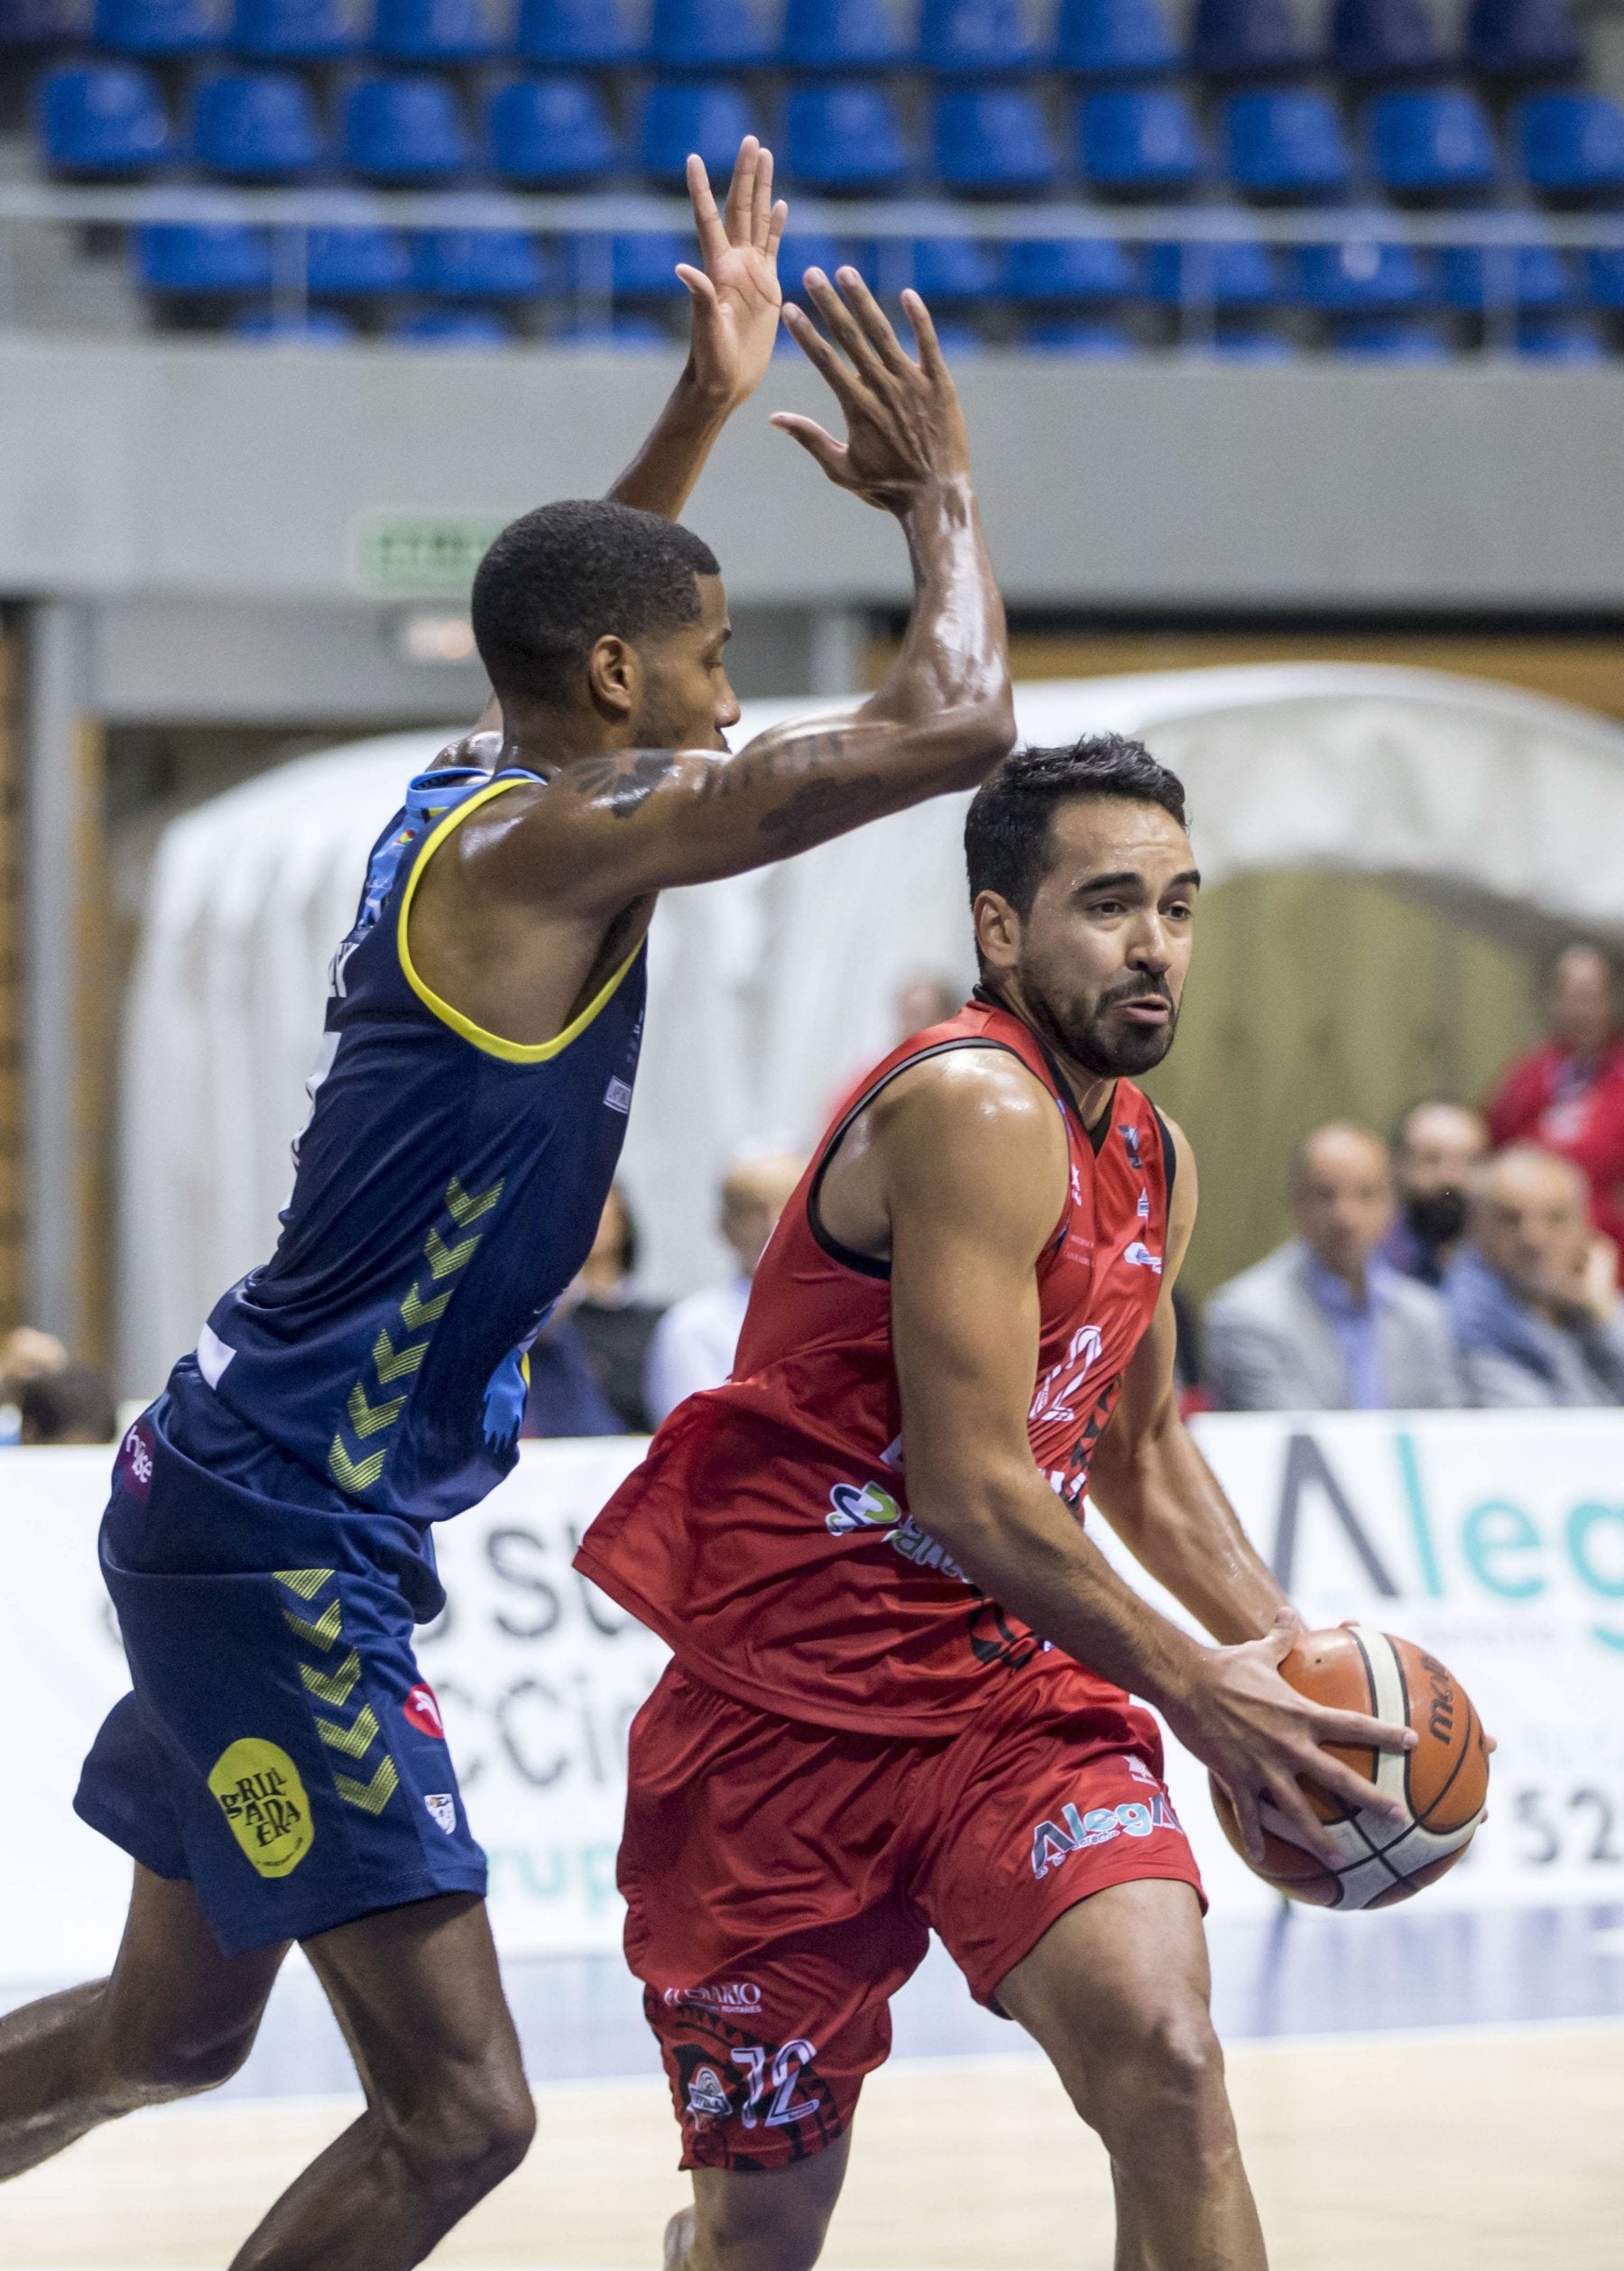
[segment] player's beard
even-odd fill
[[[1164,1060],[1175,1038],[1179,1010],[1165,980],[1135,974],[1107,988],[1092,1002],[1079,996],[1060,996],[1023,973],[1023,992],[1042,1019],[1046,1038],[1068,1059],[1093,1078],[1138,1077]],[[1119,1013],[1126,1003],[1153,1000],[1166,1003],[1169,1015],[1162,1025],[1141,1025],[1124,1020]]]

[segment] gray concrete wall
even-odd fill
[[[1624,605],[1624,373],[1484,365],[1359,370],[1333,365],[1230,369],[1155,360],[1095,367],[985,355],[960,372],[989,528],[1007,595],[1018,605],[1163,609],[1372,607],[1408,610],[1612,610]],[[244,351],[226,345],[51,341],[0,339],[0,592],[310,605],[359,601],[358,535],[370,515],[420,512],[504,518],[547,496],[601,490],[639,440],[673,374],[664,358]],[[690,514],[720,552],[735,601],[760,608],[892,602],[907,595],[906,559],[892,526],[826,485],[795,446],[766,427],[770,406],[828,411],[817,376],[787,356],[723,445]]]

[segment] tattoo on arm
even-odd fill
[[[603,804],[617,818],[629,818],[637,812],[677,766],[679,758],[674,750],[632,752],[585,760],[570,767],[563,779],[573,794]]]
[[[885,784],[880,777],[872,774],[843,780],[822,779],[805,782],[760,820],[760,832],[772,844],[776,856],[792,855],[837,833],[865,821],[881,808]]]

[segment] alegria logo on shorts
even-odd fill
[[[884,1528],[896,1526],[902,1519],[898,1502],[881,1486],[872,1482],[862,1486],[842,1483],[830,1490],[831,1512],[825,1518],[828,1531],[838,1536],[870,1528]]]
[[[1063,1807],[1060,1820],[1046,1819],[1038,1823],[1032,1833],[1031,1863],[1034,1877],[1041,1879],[1075,1851],[1102,1845],[1122,1834],[1142,1839],[1157,1829],[1170,1829],[1182,1835],[1184,1831],[1165,1792],[1158,1787],[1149,1792],[1149,1802],[1129,1801],[1081,1813],[1074,1803]]]

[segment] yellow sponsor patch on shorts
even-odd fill
[[[208,1785],[248,1861],[265,1879],[282,1879],[294,1869],[313,1843],[314,1827],[309,1802],[297,1767],[285,1751],[267,1740],[248,1737],[234,1742],[217,1761],[208,1777]]]

